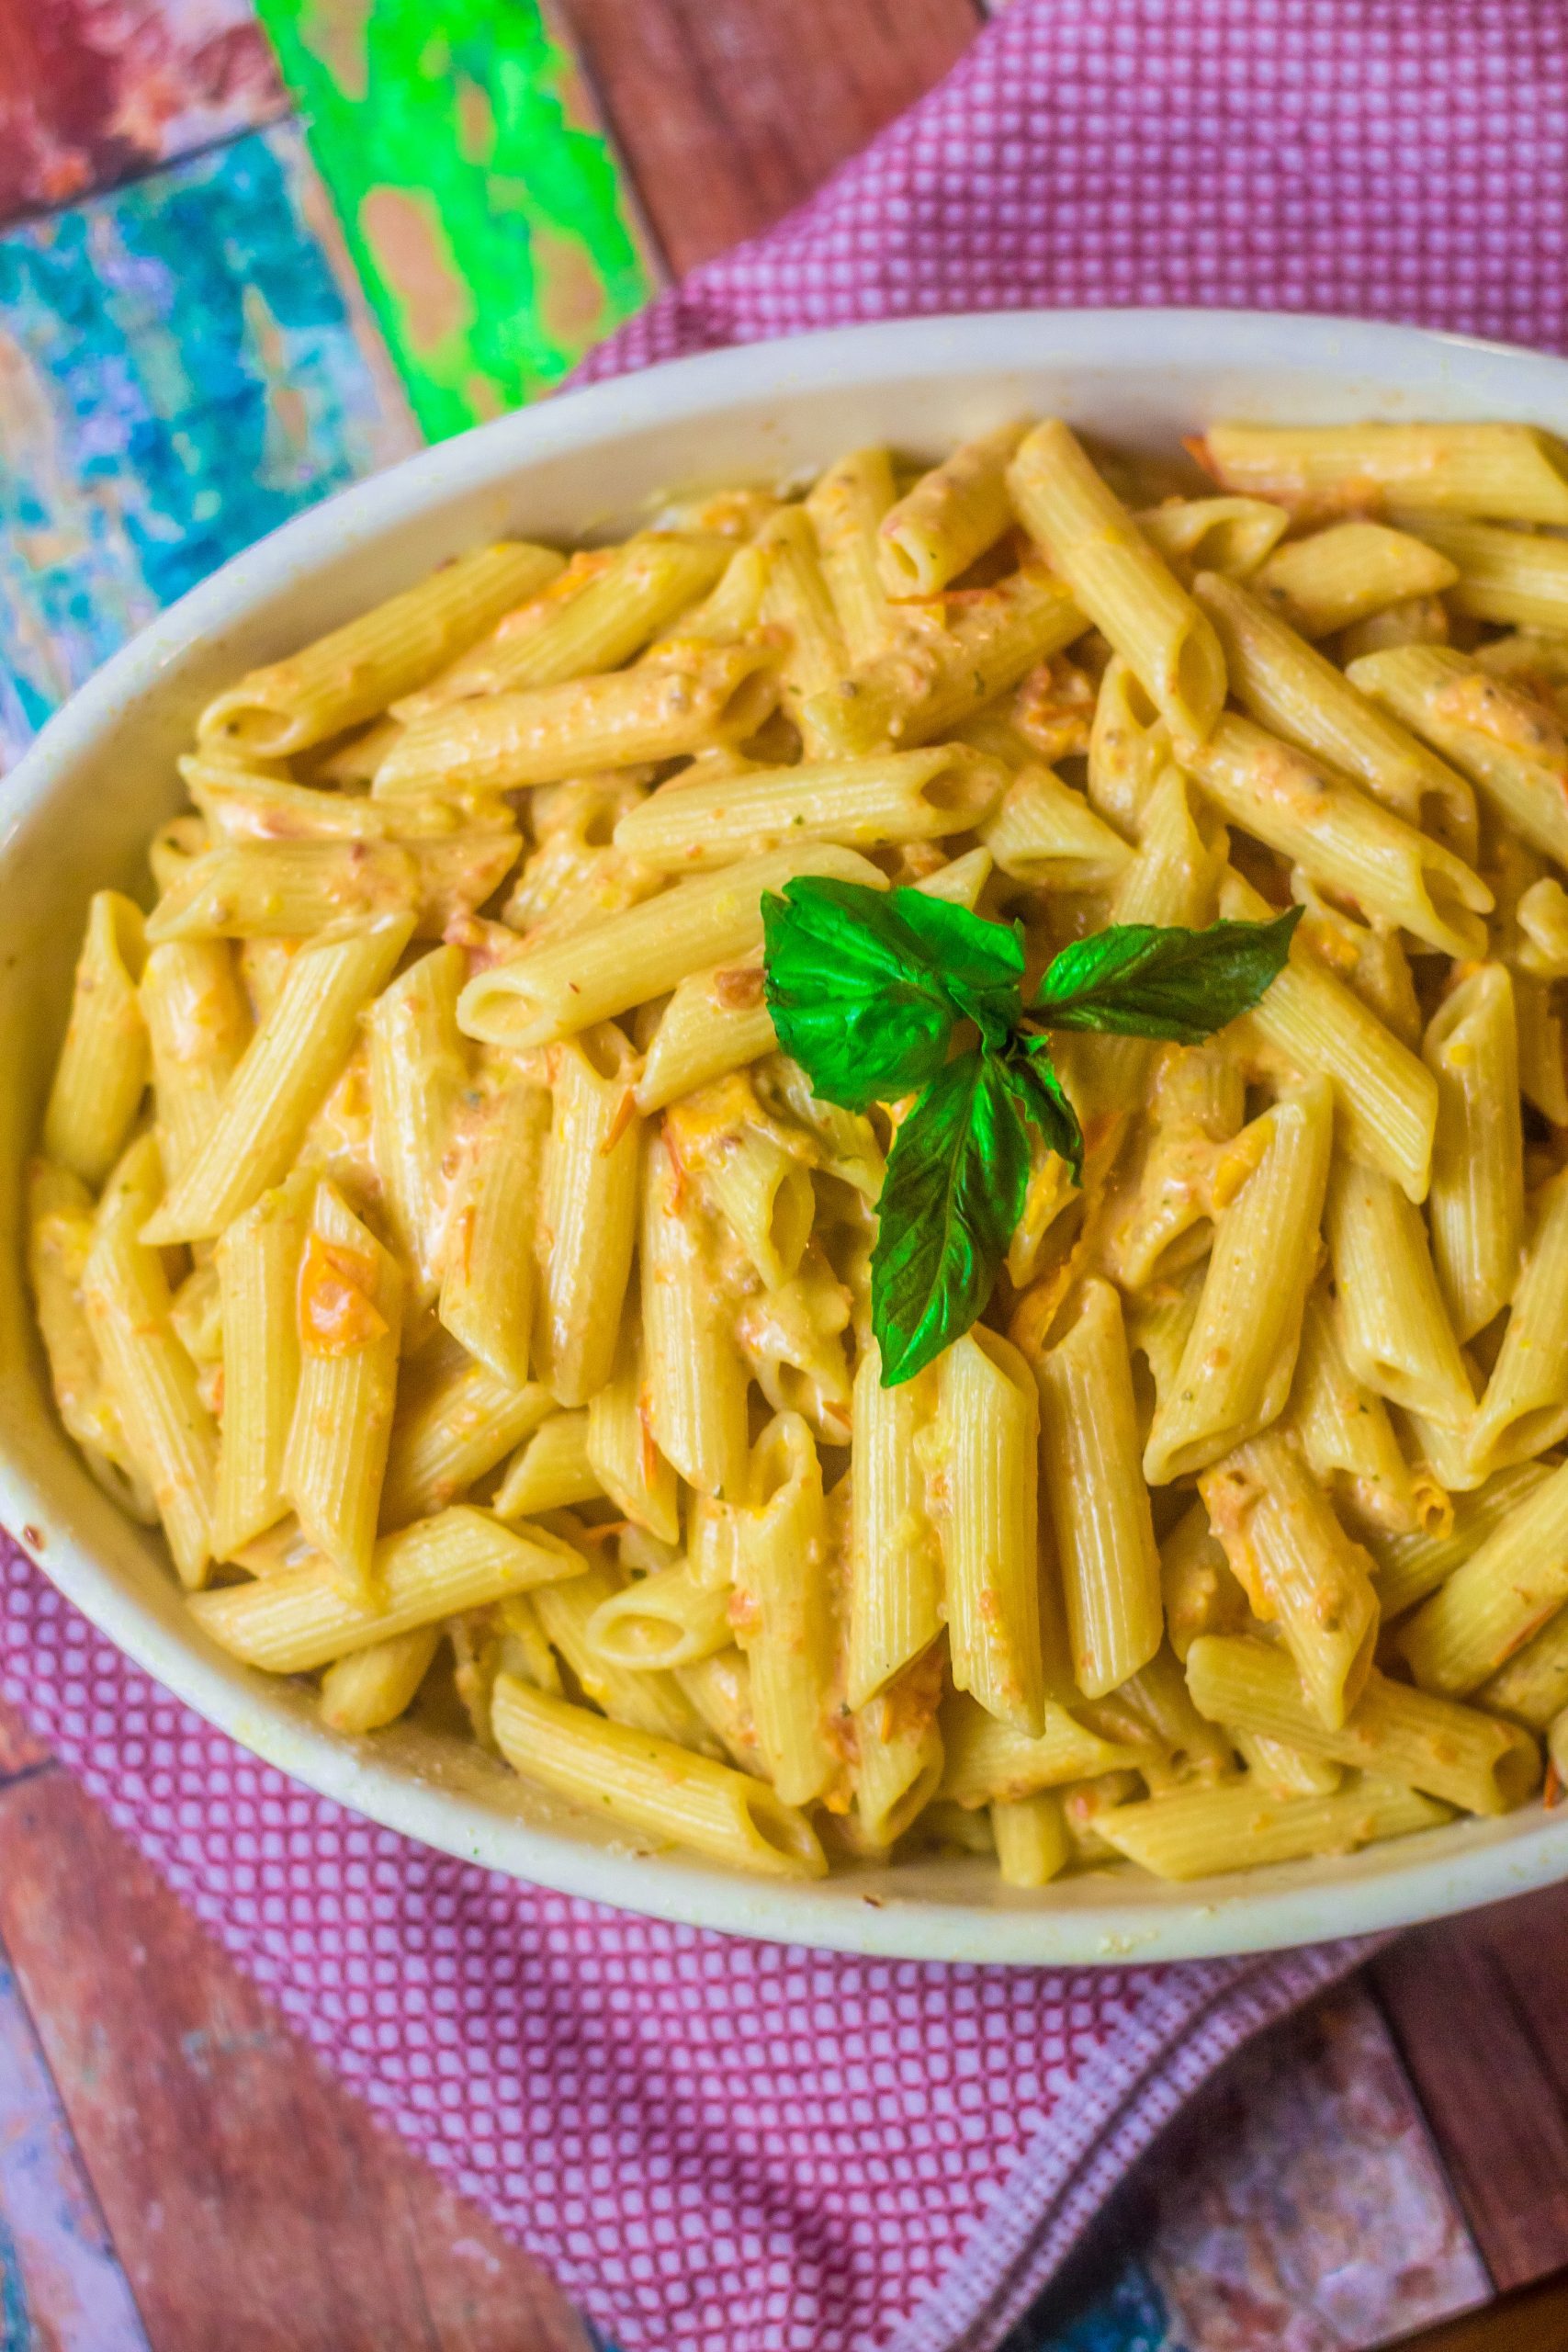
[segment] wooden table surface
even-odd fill
[[[549,2280],[333,2080],[14,1716],[0,1711],[0,2074],[22,2106],[0,2116],[0,2351],[57,2341],[120,2352],[586,2352],[587,2332]],[[618,304],[769,224],[947,70],[984,20],[979,0],[553,0],[554,29],[580,69],[573,119],[599,120],[620,155],[626,230]],[[1568,2007],[1561,1990],[1568,1900],[1550,1897],[1410,1936],[1378,1962],[1374,1988],[1426,2111],[1462,2212],[1502,2300],[1420,2340],[1436,2352],[1549,2352],[1568,2346],[1568,2284],[1538,2281],[1568,2261]],[[60,202],[157,162],[164,148],[132,153],[102,31],[90,36],[103,89],[84,98],[78,73],[94,0],[0,0],[0,218]],[[291,103],[254,28],[239,23],[202,122],[241,130],[281,117]],[[3,2294],[7,2216],[36,2305],[32,2337]],[[259,0],[288,70],[304,14],[288,0]],[[73,2245],[71,2278],[28,2276],[28,2248]],[[326,0],[318,25],[362,28],[377,13]],[[390,307],[379,311],[395,358],[404,356]],[[92,106],[121,126],[96,138]],[[70,2295],[70,2329],[47,2332]]]

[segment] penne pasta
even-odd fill
[[[1529,1225],[1501,1345],[1487,1385],[1467,1434],[1467,1452],[1476,1476],[1527,1461],[1568,1435],[1568,1172],[1558,1172],[1540,1187],[1530,1204]]]
[[[1374,1393],[1448,1429],[1468,1428],[1474,1403],[1471,1383],[1439,1290],[1420,1213],[1395,1184],[1376,1170],[1341,1163],[1329,1184],[1325,1221],[1347,1357],[1353,1371]]]
[[[1315,1236],[1322,1215],[1332,1139],[1332,1105],[1325,1082],[1316,1079],[1265,1113],[1234,1145],[1235,1192],[1216,1220],[1214,1244],[1169,1395],[1161,1397],[1144,1452],[1143,1475],[1156,1485],[1201,1470],[1278,1419],[1291,1390],[1306,1296],[1316,1269]],[[1256,1276],[1260,1266],[1275,1270],[1261,1291]]]
[[[595,1392],[588,1408],[584,1452],[598,1489],[607,1496],[629,1521],[669,1544],[678,1543],[680,1532],[678,1482],[674,1468],[656,1443],[651,1425],[651,1397],[641,1328],[633,1320],[624,1328],[612,1377]]]
[[[1291,519],[1288,510],[1269,502],[1243,497],[1218,496],[1194,499],[1173,498],[1137,512],[1135,519],[1144,535],[1167,560],[1185,564],[1192,573],[1208,571],[1243,579],[1255,572],[1284,535]]]
[[[381,1539],[376,1549],[373,1605],[350,1595],[328,1562],[312,1558],[254,1580],[197,1596],[192,1611],[209,1637],[246,1663],[272,1673],[304,1673],[462,1611],[580,1575],[586,1566],[570,1545],[541,1530],[510,1531],[483,1512],[459,1506]]]
[[[1469,785],[1385,709],[1356,690],[1335,666],[1249,590],[1213,573],[1202,573],[1194,583],[1194,594],[1220,635],[1233,695],[1259,725],[1361,785],[1378,800],[1418,829],[1429,822],[1460,854],[1473,856],[1476,823],[1474,796]]]
[[[95,1189],[101,1185],[128,1141],[150,1074],[150,1044],[139,990],[146,954],[143,918],[133,903],[115,891],[99,891],[91,902],[83,950],[76,967],[69,1025],[55,1070],[43,1124],[42,1147],[46,1156]]]
[[[599,1499],[603,1491],[588,1453],[588,1414],[581,1410],[552,1413],[525,1440],[510,1462],[490,1506],[505,1521],[531,1518]]]
[[[171,1295],[161,1255],[140,1237],[161,1190],[161,1166],[155,1136],[145,1133],[120,1159],[100,1203],[81,1277],[81,1295],[109,1402],[137,1471],[153,1499],[181,1582],[189,1591],[203,1583],[209,1561],[218,1443],[214,1424],[200,1396],[196,1369],[173,1329]]]
[[[1323,1077],[1332,1088],[1336,1131],[1352,1159],[1391,1177],[1413,1202],[1423,1201],[1428,1191],[1438,1107],[1438,1085],[1429,1069],[1397,1040],[1351,990],[1318,964],[1299,939],[1292,943],[1291,958],[1258,1005],[1232,1028],[1232,1035],[1246,1043],[1256,1039],[1291,1075]],[[1225,920],[1256,921],[1267,918],[1267,902],[1239,876],[1228,873],[1220,891],[1220,911]]]
[[[981,827],[1001,798],[1008,778],[998,764],[960,745],[864,759],[808,762],[785,769],[763,769],[708,785],[676,780],[672,787],[655,793],[621,819],[614,835],[616,849],[663,872],[687,872],[724,866],[794,842],[829,842],[863,850],[963,833]]]
[[[1534,1741],[1520,1728],[1371,1672],[1343,1725],[1326,1728],[1307,1698],[1287,1652],[1261,1642],[1208,1636],[1195,1642],[1187,1660],[1187,1680],[1197,1707],[1210,1719],[1423,1792],[1469,1812],[1497,1815],[1521,1804],[1539,1783],[1541,1764]]]
[[[1028,428],[1021,422],[1010,422],[962,445],[940,464],[923,475],[881,520],[879,555],[883,586],[889,596],[904,598],[932,595],[964,571],[1012,526],[1006,468]]]
[[[819,565],[851,664],[863,664],[881,654],[892,632],[893,620],[879,564],[879,530],[896,499],[891,460],[886,447],[873,447],[849,452],[819,478],[806,501],[806,511],[815,530]]]
[[[874,1341],[863,1356],[855,1375],[852,1416],[852,1527],[847,1617],[846,1694],[851,1709],[861,1710],[932,1645],[942,1629],[942,1565],[937,1532],[928,1510],[919,1443],[935,1411],[934,1380],[927,1378],[887,1389],[881,1385],[881,1360]]]
[[[978,1324],[942,1355],[933,1451],[942,1496],[940,1521],[952,1678],[956,1690],[969,1691],[988,1713],[1026,1736],[1037,1736],[1043,1724],[1046,1692],[1046,1663],[1043,1638],[1038,1500],[1039,1412],[1034,1380],[1018,1350]]]
[[[449,1210],[440,1241],[439,1317],[444,1328],[498,1378],[517,1389],[527,1383],[538,1280],[534,1244],[541,1210],[542,1174],[551,1116],[551,1098],[545,1088],[519,1080],[493,1098],[450,1180]],[[430,1165],[436,1196],[448,1167],[446,1156]]]
[[[203,746],[231,748],[245,756],[287,757],[372,718],[433,675],[458,650],[482,634],[507,608],[545,584],[562,566],[562,558],[545,548],[504,542],[459,557],[418,584],[282,661],[251,673],[207,706],[197,725]]]
[[[491,545],[216,695],[176,767],[191,802],[148,845],[156,905],[96,892],[25,1203],[26,1272],[60,1422],[107,1495],[164,1535],[197,1629],[261,1673],[311,1678],[322,1728],[363,1740],[405,1718],[442,1783],[514,1768],[514,1804],[549,1831],[795,1878],[859,1862],[893,1890],[944,1847],[994,1866],[1003,1907],[1047,1910],[1063,1872],[1130,1864],[1171,1881],[1317,1858],[1525,1803],[1568,1755],[1568,444],[1517,425],[1217,426],[1193,447],[1217,489],[1139,505],[1179,473],[1019,418],[915,469],[870,439],[808,481],[649,499],[629,536],[575,552]]]
[[[159,1515],[150,1489],[137,1464],[124,1423],[107,1383],[83,1295],[83,1277],[94,1238],[95,1206],[88,1189],[70,1170],[36,1159],[28,1170],[27,1215],[28,1279],[49,1364],[51,1391],[64,1429],[84,1453],[89,1470],[106,1492],[136,1518],[150,1524]]]
[[[173,1183],[204,1143],[216,1122],[226,1088],[248,1042],[252,1024],[240,988],[231,948],[220,942],[184,942],[154,946],[148,956],[139,993],[150,1049],[156,1126],[166,1180]]]
[[[744,740],[758,729],[773,707],[778,687],[767,643],[758,639],[725,646],[695,639],[672,641],[633,669],[523,691],[500,693],[435,709],[407,726],[377,772],[372,789],[378,797],[412,793],[491,792],[554,782],[595,770],[623,768]]]
[[[1127,662],[1149,697],[1180,736],[1201,742],[1210,734],[1224,705],[1226,685],[1224,658],[1212,626],[1163,563],[1064,424],[1054,421],[1037,426],[1026,436],[1009,468],[1008,482],[1017,512],[1083,609]]]
[[[361,1013],[389,976],[412,928],[406,915],[323,934],[299,950],[288,964],[280,989],[235,1068],[206,1138],[163,1200],[145,1238],[159,1245],[212,1238],[288,1173],[313,1115],[347,1062]]]
[[[1404,1534],[1445,1516],[1440,1492],[1430,1480],[1415,1478],[1404,1456],[1383,1400],[1356,1374],[1347,1355],[1339,1307],[1320,1284],[1309,1295],[1303,1315],[1301,1345],[1290,1402],[1290,1416],[1314,1476],[1350,1521],[1368,1530]]]
[[[1062,582],[1035,562],[966,597],[950,623],[910,619],[886,652],[812,697],[809,717],[826,745],[848,756],[887,745],[908,747],[947,740],[1037,666],[1083,634],[1089,623]]]
[[[466,698],[555,685],[583,675],[612,671],[638,652],[673,617],[714,586],[729,560],[730,544],[715,533],[648,532],[635,536],[619,548],[576,556],[529,586],[490,632],[416,692],[399,698],[396,717],[405,725]]]
[[[307,1536],[352,1599],[372,1605],[375,1543],[393,1419],[405,1283],[398,1264],[330,1183],[317,1184],[303,1242],[297,1288],[299,1375],[281,1473],[283,1489]]]
[[[457,1113],[468,1080],[463,1042],[457,1026],[456,1010],[467,964],[460,949],[443,946],[422,957],[393,979],[378,999],[368,1015],[371,1144],[387,1212],[402,1256],[416,1275],[417,1296],[433,1300],[440,1287],[448,1189],[446,1168]]]
[[[1537,531],[1513,530],[1456,517],[1417,514],[1410,527],[1454,573],[1445,584],[1447,604],[1455,614],[1514,628],[1559,631],[1568,628],[1568,551],[1562,540]]]
[[[648,1376],[648,1420],[653,1444],[698,1494],[739,1501],[747,1478],[748,1381],[726,1304],[712,1277],[700,1216],[665,1143],[652,1142],[646,1155],[640,1241],[641,1305]]]
[[[1160,1877],[1181,1881],[1321,1855],[1350,1853],[1362,1846],[1438,1826],[1450,1817],[1447,1807],[1397,1782],[1358,1775],[1330,1794],[1279,1798],[1249,1777],[1240,1781],[1184,1791],[1163,1800],[1118,1804],[1096,1815],[1095,1830],[1115,1851]]]
[[[779,1877],[819,1877],[827,1867],[818,1838],[806,1815],[761,1782],[732,1768],[693,1754],[673,1742],[613,1723],[534,1690],[511,1675],[498,1677],[491,1713],[495,1736],[509,1764],[524,1777],[543,1783],[603,1819],[625,1825],[663,1842],[683,1845],[731,1865]]]
[[[456,1351],[422,1383],[405,1387],[392,1428],[380,1500],[381,1524],[392,1529],[427,1516],[461,1498],[551,1414],[553,1399],[537,1383],[516,1388],[498,1379],[488,1364]]]
[[[1066,1329],[1038,1363],[1042,1481],[1054,1528],[1062,1577],[1075,1681],[1087,1698],[1098,1698],[1120,1686],[1156,1655],[1163,1635],[1158,1556],[1143,1470],[1126,1340],[1119,1295],[1108,1281],[1087,1283]]]
[[[1370,1532],[1367,1540],[1374,1559],[1376,1583],[1384,1623],[1393,1621],[1443,1583],[1514,1508],[1552,1475],[1548,1464],[1533,1463],[1497,1472],[1471,1489],[1451,1497],[1451,1516],[1438,1517],[1433,1526],[1398,1536]]]
[[[1403,927],[1432,949],[1464,958],[1483,953],[1492,894],[1477,875],[1459,857],[1338,776],[1243,718],[1222,716],[1208,742],[1183,752],[1183,759],[1201,788],[1234,823],[1292,862],[1332,898],[1343,898],[1376,924]]]
[[[604,1022],[554,1047],[549,1059],[552,1109],[545,1156],[536,1242],[540,1261],[539,1297],[534,1342],[534,1363],[558,1402],[569,1407],[586,1403],[610,1378],[630,1272],[637,1227],[643,1137],[634,1104],[635,1054],[622,1030]]]
[[[1502,424],[1374,424],[1315,427],[1225,424],[1210,428],[1202,445],[1208,467],[1227,489],[1315,511],[1374,507],[1385,501],[1416,510],[1552,524],[1568,523],[1568,462],[1556,437],[1534,426]]]
[[[1438,1082],[1438,1106],[1427,1214],[1435,1265],[1456,1336],[1463,1342],[1481,1331],[1511,1299],[1518,1273],[1524,1215],[1523,1142],[1520,1112],[1517,1035],[1512,979],[1504,965],[1477,966],[1449,995],[1427,1027],[1422,1055]]]
[[[1255,592],[1292,628],[1313,639],[1349,628],[1413,599],[1435,595],[1454,585],[1457,568],[1420,538],[1372,521],[1337,523],[1280,547],[1252,577]]]
[[[284,1518],[291,1507],[284,1481],[284,1464],[298,1395],[301,1363],[298,1289],[314,1187],[310,1175],[299,1171],[234,1220],[220,1236],[214,1255],[220,1311],[223,1403],[212,1542],[215,1557],[227,1561]]]
[[[1451,1696],[1466,1696],[1497,1671],[1554,1617],[1568,1598],[1568,1469],[1557,1467],[1546,1480],[1530,1487],[1399,1631],[1396,1644],[1420,1688]]]
[[[1444,646],[1414,644],[1366,656],[1351,664],[1351,684],[1388,709],[1472,780],[1492,808],[1526,841],[1560,863],[1568,862],[1568,744],[1556,719],[1537,696],[1489,673],[1472,660]]]
[[[1378,1616],[1370,1555],[1346,1535],[1307,1464],[1299,1439],[1287,1429],[1255,1437],[1200,1478],[1200,1489],[1213,1529],[1258,1618],[1278,1623],[1311,1708],[1326,1726],[1337,1730],[1358,1700],[1371,1668]]]
[[[348,1736],[361,1736],[386,1726],[407,1712],[431,1668],[443,1635],[439,1625],[423,1625],[334,1661],[323,1673],[321,1687],[321,1717],[330,1728]]]
[[[761,898],[799,874],[823,875],[881,888],[886,877],[853,851],[832,844],[803,845],[739,862],[717,873],[686,881],[601,923],[596,930],[530,950],[471,978],[459,1001],[458,1023],[470,1037],[514,1049],[552,1043],[673,989],[690,975],[713,965],[744,961],[761,949]]]

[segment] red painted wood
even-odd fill
[[[1484,2260],[1501,2290],[1534,2282],[1568,2264],[1568,1994],[1561,1956],[1568,1943],[1568,1888],[1561,1888],[1429,1928],[1404,1939],[1372,1965],[1374,1982]]]
[[[574,32],[651,224],[673,269],[682,271],[777,220],[942,75],[979,29],[982,15],[975,0],[558,0],[558,14]]]
[[[51,1751],[32,1733],[17,1712],[0,1700],[0,1784],[24,1770],[46,1761]]]
[[[0,0],[0,223],[18,213],[68,203],[210,142],[277,117],[288,104],[263,33],[242,0],[189,0],[177,9],[123,0]]]
[[[55,1768],[0,1789],[0,1932],[32,2015],[84,2163],[156,2352],[586,2352],[581,2325],[547,2276],[414,2155],[384,2133],[355,2098],[334,2083],[69,1777]]]

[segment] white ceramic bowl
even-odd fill
[[[0,1517],[64,1593],[144,1668],[232,1737],[317,1791],[413,1838],[519,1878],[661,1917],[767,1938],[924,1959],[1082,1963],[1231,1953],[1384,1928],[1454,1912],[1568,1875],[1568,1814],[1465,1822],[1364,1852],[1177,1888],[1102,1871],[1030,1894],[1000,1887],[991,1866],[961,1857],[846,1874],[806,1885],[753,1881],[674,1855],[637,1853],[470,1748],[400,1727],[358,1743],[324,1733],[304,1691],[244,1669],[209,1643],[187,1617],[158,1546],[115,1511],[86,1476],[55,1423],[20,1274],[19,1174],[36,1131],[89,892],[108,884],[144,892],[146,838],[181,802],[173,760],[217,685],[362,610],[460,549],[505,531],[558,541],[619,530],[660,490],[790,476],[874,438],[929,452],[1021,411],[1058,413],[1124,445],[1164,450],[1213,419],[1512,418],[1568,430],[1568,364],[1404,328],[1253,314],[1097,311],[952,318],[872,326],[709,356],[551,401],[430,450],[318,507],[230,564],[157,620],[75,696],[0,790]]]

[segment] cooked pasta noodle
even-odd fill
[[[1213,427],[1200,449],[1219,491],[1139,500],[1135,466],[1109,476],[1065,423],[1010,420],[913,472],[891,442],[851,447],[808,485],[684,500],[614,546],[483,548],[217,695],[180,769],[194,805],[149,845],[150,889],[93,896],[27,1201],[27,1265],[60,1419],[100,1486],[163,1535],[201,1633],[260,1673],[312,1678],[321,1723],[365,1741],[407,1713],[458,1725],[581,1826],[730,1867],[798,1878],[942,1844],[1043,1907],[1064,1872],[1131,1866],[1179,1880],[1325,1854],[1528,1802],[1551,1748],[1568,1764],[1568,451],[1529,426]],[[1013,927],[1029,977],[1110,924],[1202,927],[1303,911],[1284,966],[1230,1024],[1052,1035],[1084,1152],[1032,1126],[993,1295],[892,1385],[877,1204],[917,1098],[826,1102],[788,1053],[771,902],[798,878],[907,893],[910,933],[977,941],[953,908]]]

